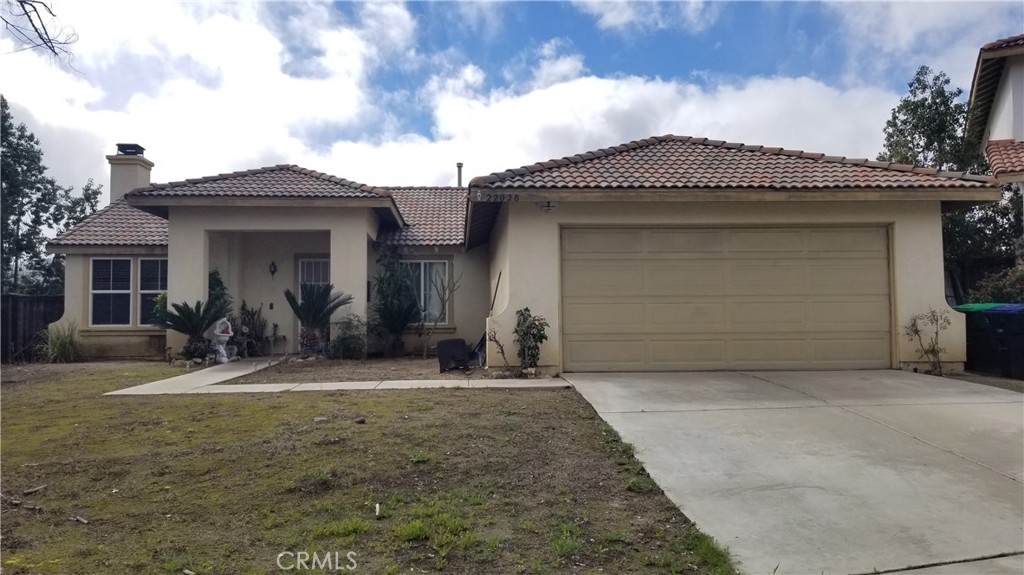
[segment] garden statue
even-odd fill
[[[218,321],[213,328],[213,348],[216,355],[215,362],[223,364],[232,360],[229,358],[225,347],[227,343],[233,335],[233,333],[230,322],[225,317]]]

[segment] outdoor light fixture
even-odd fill
[[[536,205],[546,213],[552,212],[558,205],[556,202],[546,201],[544,202],[537,202]]]
[[[269,266],[268,270],[272,277],[273,278],[277,271],[277,267],[275,262],[273,260],[269,265]]]

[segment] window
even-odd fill
[[[307,284],[322,285],[330,283],[330,276],[329,259],[325,258],[318,258],[314,259],[299,259],[299,273],[300,293],[302,284]]]
[[[91,263],[91,325],[122,325],[126,326],[131,324],[131,259],[93,259]]]
[[[149,324],[151,316],[155,307],[155,300],[157,296],[167,290],[167,259],[140,259],[139,264],[139,309],[138,324],[143,325]]]
[[[413,284],[424,321],[432,324],[436,318],[441,325],[447,323],[447,310],[443,304],[443,294],[440,290],[449,287],[448,261],[427,261],[412,260],[402,262],[409,267],[413,280]]]

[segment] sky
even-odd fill
[[[90,0],[51,0],[58,24],[78,34],[71,59],[58,60],[38,50],[22,50],[7,33],[0,37],[0,91],[8,100],[16,122],[24,122],[40,140],[49,174],[62,185],[80,187],[90,178],[108,187],[109,169],[104,156],[115,152],[117,142],[139,143],[154,163],[153,182],[165,182],[286,163],[373,185],[456,185],[456,162],[463,162],[465,178],[667,133],[873,159],[882,147],[884,125],[920,64],[948,73],[954,85],[969,91],[980,45],[1024,32],[1024,2],[840,2],[582,1],[564,2],[190,2]]]

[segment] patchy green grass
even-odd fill
[[[103,573],[180,574],[186,569],[201,575],[278,573],[279,552],[338,553],[344,565],[348,553],[354,551],[359,573],[441,572],[446,573],[693,573],[727,575],[734,572],[726,552],[699,531],[656,489],[622,488],[649,479],[633,453],[575,392],[568,390],[471,390],[463,389],[231,395],[127,396],[102,397],[101,393],[182,373],[180,368],[157,363],[96,363],[61,366],[4,367],[2,388],[2,568],[4,573]],[[22,492],[43,485],[47,488],[26,496]]]

